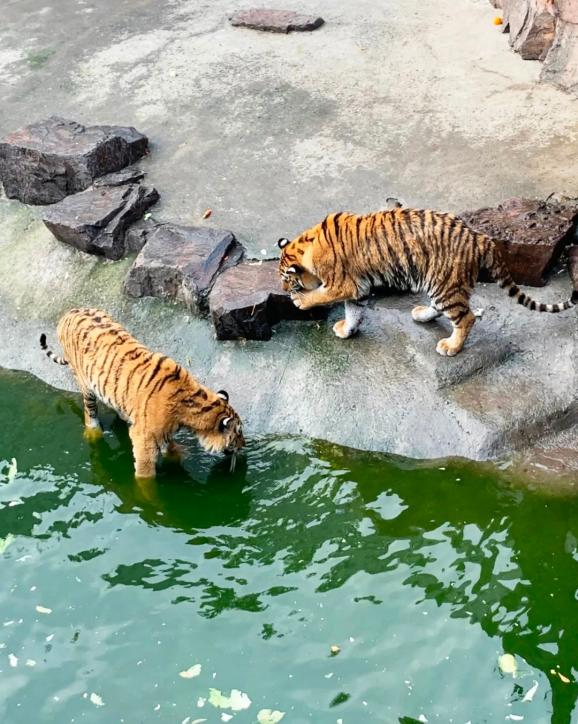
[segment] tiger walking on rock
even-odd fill
[[[201,445],[209,452],[232,454],[232,468],[236,452],[245,445],[240,418],[230,405],[226,391],[214,392],[200,384],[192,375],[169,357],[150,351],[100,309],[72,309],[59,320],[57,333],[66,357],[60,358],[47,348],[45,334],[41,335],[40,343],[49,358],[59,364],[70,365],[83,397],[85,432],[87,438],[98,438],[102,433],[97,414],[97,398],[113,409],[128,423],[133,450],[136,477],[140,479],[154,478],[156,462],[159,453],[176,455],[177,449],[172,437],[180,427],[187,427],[195,433]]]
[[[337,322],[333,328],[337,337],[348,338],[357,332],[363,318],[363,308],[360,303],[374,287],[387,285],[402,290],[425,291],[430,298],[429,306],[416,306],[412,311],[413,320],[427,323],[443,314],[452,322],[452,336],[440,340],[435,350],[443,356],[454,356],[461,351],[475,321],[469,302],[480,268],[486,268],[502,288],[520,304],[534,311],[556,313],[578,304],[578,291],[573,291],[571,298],[559,304],[545,304],[536,302],[515,285],[498,247],[490,237],[472,230],[454,214],[399,208],[393,210],[364,215],[337,213],[327,216],[323,221],[292,240],[280,239],[278,244],[282,252],[279,269],[285,291],[290,292],[294,305],[303,310],[318,306],[345,301],[345,318]]]

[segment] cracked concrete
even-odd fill
[[[292,236],[333,210],[367,211],[385,207],[388,195],[400,198],[408,205],[456,211],[494,204],[510,196],[545,197],[553,191],[577,196],[574,164],[578,143],[577,99],[538,81],[540,67],[510,52],[505,36],[491,23],[493,12],[486,0],[388,3],[329,1],[290,3],[294,10],[321,14],[327,24],[312,34],[272,35],[231,27],[227,16],[248,3],[219,0],[100,0],[5,0],[0,35],[0,135],[54,112],[83,122],[134,125],[151,138],[152,153],[143,165],[163,198],[154,216],[178,223],[234,229],[251,254],[271,253],[279,236]],[[51,368],[36,352],[36,335],[53,328],[60,311],[73,304],[97,304],[108,309],[151,345],[175,355],[203,377],[226,384],[253,432],[304,432],[355,446],[421,456],[463,454],[478,458],[509,453],[561,425],[570,428],[576,397],[576,313],[538,318],[512,306],[492,286],[480,292],[473,305],[496,308],[478,324],[462,362],[438,360],[433,349],[439,326],[419,327],[407,321],[411,298],[387,299],[377,303],[360,338],[344,344],[332,338],[329,327],[281,325],[270,343],[215,344],[208,322],[188,317],[183,308],[146,300],[129,302],[119,294],[127,263],[112,264],[81,255],[56,243],[35,219],[36,211],[0,200],[0,364],[33,371],[53,383],[70,386],[65,371]],[[567,297],[569,281],[561,277],[552,289],[536,290],[536,298]],[[464,379],[445,379],[453,363]],[[208,222],[200,218],[207,206],[214,210]]]

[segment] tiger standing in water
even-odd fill
[[[402,290],[425,291],[430,298],[429,306],[416,306],[412,311],[413,320],[427,323],[443,314],[451,321],[453,329],[451,336],[438,341],[436,349],[440,355],[454,356],[461,351],[475,321],[469,302],[480,268],[486,268],[502,288],[520,304],[534,311],[556,313],[578,304],[578,291],[574,291],[570,299],[559,304],[544,304],[536,302],[515,285],[498,247],[490,237],[473,231],[454,214],[399,208],[393,210],[364,215],[337,213],[329,215],[319,224],[307,230],[293,240],[280,239],[278,243],[282,252],[279,269],[285,291],[289,291],[296,307],[305,310],[320,305],[345,301],[345,319],[338,321],[333,328],[338,337],[347,338],[357,333],[363,317],[363,308],[360,303],[374,287],[387,285]]]
[[[71,367],[83,397],[85,433],[87,438],[98,438],[102,433],[97,414],[97,398],[113,409],[128,423],[133,450],[136,477],[142,479],[154,478],[157,454],[176,454],[177,450],[172,438],[179,427],[186,427],[195,433],[204,449],[214,453],[222,452],[232,454],[232,468],[235,454],[245,445],[240,418],[230,405],[226,391],[213,392],[199,383],[191,374],[170,358],[148,350],[100,309],[72,309],[59,320],[57,333],[66,357],[58,357],[47,348],[45,334],[40,337],[41,347],[54,362]]]

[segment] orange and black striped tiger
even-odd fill
[[[543,312],[559,312],[578,304],[578,291],[574,291],[570,299],[560,304],[542,304],[535,301],[516,286],[497,246],[489,236],[472,231],[460,218],[448,213],[400,208],[362,216],[346,213],[332,214],[291,241],[281,238],[278,243],[282,251],[279,268],[285,291],[289,291],[295,306],[301,309],[345,301],[345,318],[334,325],[334,333],[343,339],[357,333],[363,316],[361,302],[372,288],[385,285],[404,290],[425,291],[430,298],[430,306],[417,306],[412,311],[413,320],[427,323],[444,313],[450,319],[453,329],[451,336],[440,340],[436,348],[441,355],[454,356],[461,351],[475,320],[468,302],[481,268],[488,269],[501,288],[506,288],[510,297],[531,310]]]
[[[102,435],[97,413],[97,398],[113,409],[130,425],[129,432],[132,443],[137,478],[154,478],[158,453],[175,454],[177,450],[172,438],[179,427],[187,427],[196,434],[202,446],[209,452],[225,452],[233,455],[245,445],[240,418],[228,402],[228,394],[224,391],[214,392],[203,386],[186,370],[173,360],[159,353],[151,352],[101,310],[84,308],[71,310],[60,319],[56,330],[65,355],[64,360],[47,349],[45,334],[40,337],[41,347],[55,363],[70,365],[83,396],[85,431],[89,439]]]

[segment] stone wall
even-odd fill
[[[504,32],[509,32],[511,47],[525,59],[543,61],[543,66],[541,76],[542,80],[552,83],[570,92],[578,94],[578,0],[490,0],[492,6],[503,9],[503,22]]]

